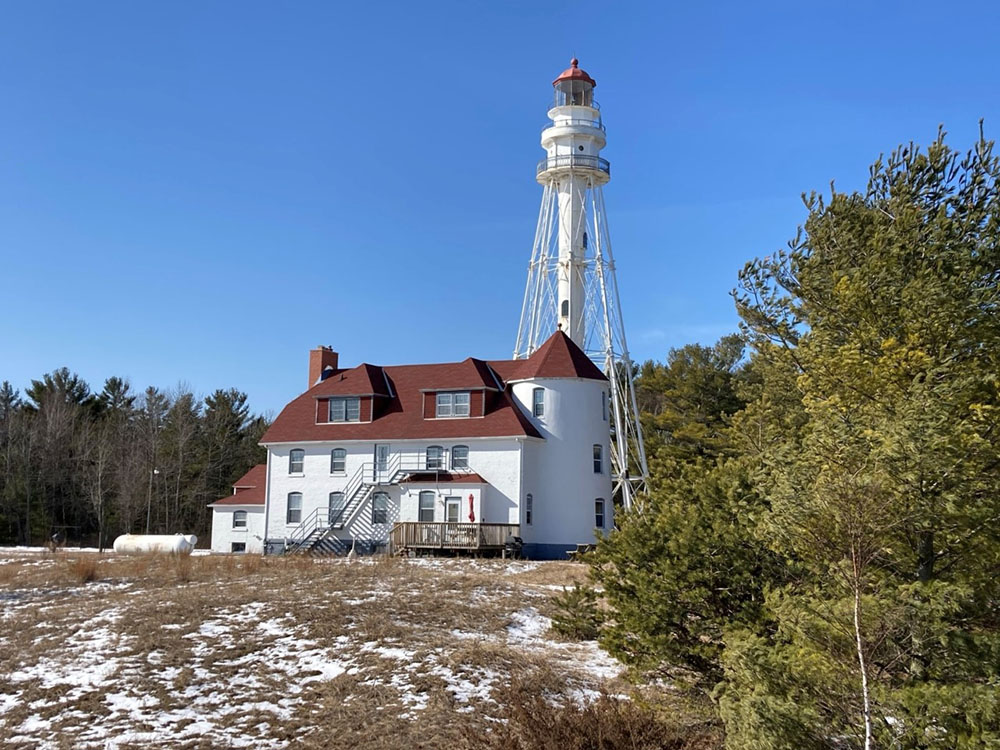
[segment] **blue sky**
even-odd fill
[[[111,375],[128,376],[136,387],[186,384],[201,394],[232,385],[248,392],[255,411],[275,411],[305,387],[308,348],[330,343],[345,364],[414,362],[511,355],[541,191],[532,176],[552,80],[575,54],[598,84],[614,178],[605,191],[632,356],[662,359],[671,346],[711,341],[737,327],[730,292],[745,261],[783,247],[804,218],[802,191],[862,187],[872,160],[902,142],[928,143],[943,122],[955,147],[971,145],[983,116],[989,138],[1000,134],[1000,53],[994,39],[1000,15],[995,3],[667,3],[515,2],[302,3],[27,2],[6,4],[0,37],[0,374],[18,387],[61,365],[75,369],[97,388]]]

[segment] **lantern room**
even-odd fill
[[[579,68],[579,61],[574,57],[571,61],[571,67],[562,72],[553,82],[555,100],[553,106],[584,106],[597,108],[592,91],[596,85],[596,81],[589,76],[585,71]]]

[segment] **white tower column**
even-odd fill
[[[571,66],[553,82],[555,100],[548,112],[549,122],[541,133],[541,144],[547,155],[537,164],[536,179],[544,188],[514,357],[529,357],[557,328],[562,330],[608,375],[612,464],[616,497],[628,508],[644,486],[648,471],[616,279],[602,188],[610,179],[610,163],[599,155],[606,142],[605,129],[594,93],[595,81],[572,60]]]
[[[571,175],[559,181],[556,185],[558,192],[559,231],[558,292],[559,327],[581,348],[585,345],[585,260],[584,256],[585,218],[584,201],[587,184],[581,177]]]

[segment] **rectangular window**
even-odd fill
[[[454,393],[436,393],[436,403],[435,416],[439,418],[456,417],[466,417],[470,416],[470,392],[456,392]]]
[[[232,527],[235,529],[245,529],[247,526],[247,511],[242,510],[238,510],[233,513],[233,518]]]
[[[289,494],[287,498],[286,519],[288,525],[301,523],[302,504],[302,494],[297,492]]]
[[[533,391],[533,415],[536,417],[540,417],[544,416],[544,388],[535,388]]]
[[[346,473],[346,450],[338,448],[331,451],[331,468],[330,470],[332,474],[342,474]]]
[[[602,420],[606,422],[608,418],[607,411],[607,393],[602,391],[601,396]]]
[[[451,448],[451,463],[452,469],[459,470],[468,469],[469,465],[468,461],[469,451],[468,446],[458,445]]]
[[[329,399],[329,411],[328,422],[356,422],[360,421],[360,397],[337,397]]]
[[[425,467],[429,470],[440,470],[444,469],[444,449],[440,446],[429,446],[426,451],[426,456]]]
[[[388,503],[389,497],[387,493],[379,492],[373,496],[372,515],[372,524],[383,524],[387,523],[388,509]]]
[[[422,523],[430,523],[434,522],[435,493],[431,491],[422,491],[419,495],[419,500],[418,521]]]
[[[246,553],[246,542],[232,542],[231,545],[231,553]]]
[[[289,474],[300,474],[304,472],[304,449],[294,449],[290,451],[289,458]]]
[[[532,525],[533,505],[533,497],[530,493],[526,495],[525,508],[525,521],[526,525]]]
[[[453,394],[449,393],[438,393],[436,396],[436,417],[451,417],[453,414]]]
[[[595,474],[599,474],[603,473],[602,446],[596,443],[593,447],[593,465]]]
[[[595,499],[595,526],[600,529],[604,528],[605,524],[604,503],[604,499]]]

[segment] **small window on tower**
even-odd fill
[[[583,145],[579,145],[578,148],[579,151],[582,152],[584,151],[584,147]]]
[[[566,318],[569,314],[569,300],[564,300],[561,304],[561,316]]]
[[[540,417],[544,416],[544,388],[533,388],[533,415],[536,417]]]

